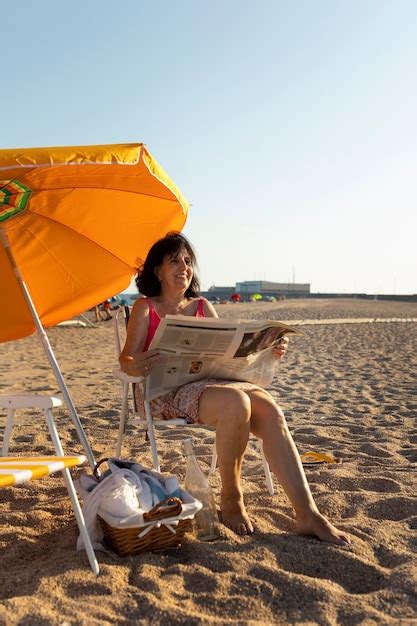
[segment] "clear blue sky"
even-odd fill
[[[281,282],[311,282],[311,291],[417,293],[416,233],[417,217],[417,2],[413,0],[257,0],[186,0],[145,2],[141,0],[85,0],[6,3],[2,0],[2,92],[0,100],[1,148],[144,141],[192,204],[185,232],[198,250],[203,288],[259,278]]]

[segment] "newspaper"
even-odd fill
[[[167,315],[160,323],[149,348],[157,350],[162,357],[161,363],[154,368],[146,380],[145,395],[147,400],[151,400],[174,390],[183,385],[204,378],[210,378],[250,382],[263,387],[269,386],[273,379],[276,361],[273,350],[283,336],[299,332],[294,328],[275,320],[243,321],[236,321],[214,318],[198,318],[189,316]]]

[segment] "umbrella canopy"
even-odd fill
[[[241,295],[238,293],[233,293],[230,297],[231,301],[235,302],[239,302],[241,299]]]
[[[263,298],[262,294],[256,293],[250,295],[250,300],[255,301],[263,300],[261,299]]]
[[[143,261],[151,245],[170,230],[182,230],[189,207],[179,190],[142,143],[117,145],[0,150],[0,234],[9,245],[16,264],[29,291],[42,324],[47,327],[72,317],[126,288],[136,269]],[[0,309],[0,342],[21,338],[35,332],[35,324],[18,283],[6,249],[0,246],[0,277],[3,293],[7,300]]]

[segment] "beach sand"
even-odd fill
[[[417,434],[416,354],[417,323],[398,322],[304,326],[299,336],[292,337],[287,355],[277,368],[271,391],[284,410],[300,453],[310,450],[333,452],[341,463],[306,467],[306,473],[320,510],[352,537],[352,547],[340,548],[294,534],[293,512],[280,486],[272,498],[267,493],[259,457],[251,441],[245,458],[242,483],[249,512],[256,522],[257,532],[251,537],[237,537],[225,528],[220,542],[200,543],[190,534],[182,547],[162,554],[151,553],[125,558],[99,552],[100,576],[93,575],[84,552],[75,552],[77,529],[60,474],[1,492],[1,621],[7,625],[158,624],[347,624],[416,624],[416,570],[413,555],[417,522],[415,469]],[[119,386],[111,374],[115,361],[111,324],[102,323],[96,328],[52,328],[48,334],[97,459],[113,454],[116,441],[119,406]],[[417,318],[417,303],[341,300],[306,300],[218,306],[219,316],[291,320],[342,318]],[[58,394],[58,387],[36,336],[0,346],[0,394],[24,391]],[[179,427],[158,435],[163,470],[184,477],[185,466],[180,445],[184,436],[193,436],[201,466],[207,471],[210,463],[213,435],[203,428]],[[42,414],[30,411],[18,414],[9,454],[44,454],[52,451]],[[150,456],[144,435],[128,428],[122,456],[150,465]],[[67,453],[81,451],[65,408],[54,411],[64,447]],[[217,471],[212,480],[215,495],[219,496],[220,483]]]

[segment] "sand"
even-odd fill
[[[341,463],[305,468],[318,507],[353,538],[351,548],[340,548],[294,534],[293,511],[279,485],[273,498],[267,494],[258,454],[251,442],[244,461],[243,484],[248,511],[256,521],[257,531],[252,537],[237,537],[225,529],[219,542],[202,544],[189,534],[183,546],[170,552],[122,558],[112,554],[98,553],[101,572],[97,579],[91,571],[84,553],[75,551],[77,529],[60,475],[2,491],[1,584],[1,619],[6,625],[157,624],[367,624],[416,624],[416,570],[413,555],[417,517],[415,497],[415,468],[417,435],[416,352],[417,323],[387,322],[304,326],[303,334],[292,338],[288,354],[278,367],[271,391],[282,406],[300,452],[312,450],[333,452]],[[53,328],[48,333],[97,459],[113,453],[116,444],[120,389],[111,372],[115,364],[111,325],[102,322],[97,328]],[[345,318],[417,318],[417,303],[347,300],[303,300],[264,304],[219,305],[219,314],[227,317],[270,318],[287,320]],[[57,385],[36,336],[0,346],[0,392],[58,393]],[[183,436],[194,436],[201,466],[207,471],[211,459],[212,433],[202,428],[180,427],[159,436],[163,470],[185,476],[180,444]],[[30,411],[19,413],[10,452],[42,454],[52,451],[42,416]],[[124,456],[150,465],[150,455],[143,435],[130,428],[125,439]],[[65,409],[58,409],[55,416],[66,452],[81,451]],[[218,471],[211,481],[216,495],[220,490]]]

